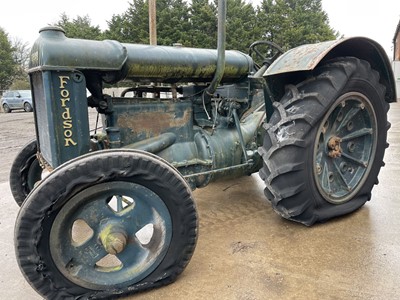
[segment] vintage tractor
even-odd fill
[[[223,0],[219,4],[219,37],[217,50],[131,44],[124,44],[114,41],[94,41],[67,38],[62,30],[56,27],[43,28],[32,49],[29,74],[31,79],[37,140],[31,142],[18,154],[11,171],[10,182],[14,198],[21,207],[16,223],[15,242],[17,260],[24,276],[38,293],[49,299],[84,299],[111,298],[171,283],[185,269],[195,248],[197,236],[197,215],[191,189],[203,187],[218,178],[248,175],[258,171],[265,184],[265,195],[275,211],[286,218],[308,225],[352,212],[362,206],[369,199],[383,161],[389,124],[387,118],[389,103],[396,100],[392,71],[387,57],[381,46],[368,38],[350,38],[302,46],[284,53],[273,43],[260,41],[250,45],[250,56],[237,51],[225,51],[225,5]],[[96,108],[102,119],[103,129],[91,132],[89,128],[88,106]],[[118,97],[104,94],[104,85],[122,82],[131,85]],[[265,54],[260,50],[262,46],[271,47]]]

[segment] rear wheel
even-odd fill
[[[41,180],[42,169],[36,156],[37,152],[37,140],[33,140],[25,145],[17,155],[11,167],[9,180],[10,184],[11,191],[16,202],[20,206],[33,188],[36,183]]]
[[[32,191],[22,206],[16,222],[15,236],[17,259],[21,269],[28,281],[40,294],[49,299],[108,298],[136,292],[170,283],[183,271],[190,259],[194,250],[197,236],[197,219],[195,207],[190,188],[182,177],[174,168],[158,157],[144,152],[128,150],[111,150],[92,153],[66,163],[55,170]]]
[[[4,103],[3,105],[3,109],[5,113],[10,113],[11,112],[11,108],[7,105],[9,104]]]
[[[279,103],[274,103],[275,111],[266,127],[266,133],[263,147],[259,150],[265,161],[259,175],[266,183],[265,193],[275,211],[284,217],[308,225],[352,212],[362,206],[371,196],[371,192],[383,163],[384,150],[387,146],[386,139],[390,125],[387,121],[387,112],[390,105],[384,100],[385,88],[379,82],[379,74],[371,68],[368,62],[349,57],[338,59],[316,69],[313,77],[296,85],[287,85],[285,94]]]

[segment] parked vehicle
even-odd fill
[[[1,100],[1,105],[5,113],[10,113],[12,110],[23,109],[27,112],[32,112],[33,110],[32,99],[31,91],[29,90],[12,90],[14,91],[9,91],[5,92]]]

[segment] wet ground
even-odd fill
[[[374,188],[371,201],[351,215],[309,228],[280,218],[266,202],[263,193],[263,184],[257,175],[217,183],[194,192],[198,208],[200,223],[198,244],[191,262],[176,282],[166,287],[129,297],[124,299],[236,299],[240,300],[271,299],[399,299],[400,289],[400,186],[399,182],[400,166],[400,102],[392,105],[388,116],[393,126],[389,132],[389,147],[385,156],[386,165],[379,175],[380,184]],[[40,299],[25,280],[19,271],[15,258],[13,242],[13,228],[18,208],[11,196],[7,182],[10,164],[19,148],[34,136],[32,113],[0,114],[0,161],[2,167],[0,171],[0,256],[2,263],[0,271],[1,299]]]

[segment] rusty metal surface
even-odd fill
[[[313,70],[320,63],[327,60],[339,57],[352,56],[369,62],[372,68],[379,72],[381,76],[381,81],[386,87],[386,94],[385,98],[387,102],[396,102],[396,93],[393,72],[389,59],[384,49],[376,41],[363,37],[351,37],[314,44],[303,45],[288,51],[279,57],[267,70],[263,75],[269,78],[282,74],[289,74],[295,72]],[[283,78],[281,78],[275,84],[283,82]]]
[[[174,102],[169,100],[163,101],[150,100],[138,101],[126,99],[114,100],[114,108],[117,121],[117,125],[120,129],[124,146],[125,145],[138,142],[142,140],[158,136],[163,133],[168,132],[172,132],[176,133],[180,140],[189,140],[193,133],[191,134],[193,124],[192,117],[192,108],[190,102]]]
[[[321,43],[315,44],[303,45],[292,49],[288,51],[277,59],[267,70],[263,76],[269,76],[289,72],[309,70],[313,69],[326,54],[337,45],[342,41],[338,40],[336,41],[329,41]]]
[[[367,59],[368,55],[371,55],[371,58],[378,58],[373,55],[379,54],[382,60],[387,57],[382,47],[377,43],[371,39],[360,37],[350,37],[341,39],[313,44],[308,44],[299,46],[288,51],[279,57],[267,70],[263,76],[269,76],[289,72],[311,70],[315,68],[330,52],[335,50],[334,54],[348,55],[352,54],[352,55],[362,59]],[[355,48],[362,46],[364,49]],[[353,47],[353,51],[349,49]],[[372,52],[377,52],[376,54]]]

